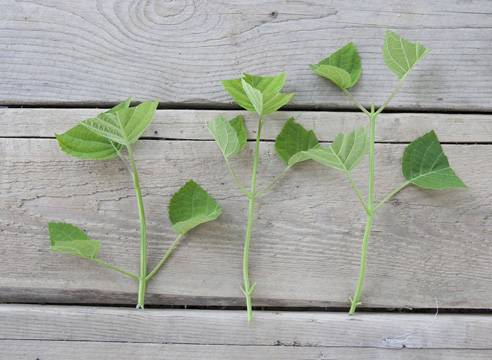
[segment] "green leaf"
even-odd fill
[[[349,43],[315,65],[311,65],[311,69],[317,74],[328,79],[341,89],[347,89],[353,87],[359,80],[362,71],[360,57],[355,46],[352,42]]]
[[[299,156],[295,157],[296,161],[291,163],[290,159],[297,154],[318,146],[320,145],[317,138],[313,131],[308,131],[301,125],[295,122],[295,118],[290,118],[285,124],[276,139],[275,144],[275,148],[278,155],[286,165],[291,166],[298,162],[303,161]]]
[[[256,112],[261,115],[263,112],[263,95],[261,91],[253,87],[253,86],[246,82],[244,78],[241,81],[243,88],[244,91],[248,98],[250,102],[253,106]]]
[[[337,135],[333,143],[329,146],[325,148],[320,146],[310,149],[291,158],[289,162],[308,160],[308,159],[313,160],[325,166],[331,167],[341,171],[348,172],[357,166],[368,151],[369,141],[367,132],[365,128],[361,127],[349,133],[345,134],[342,133]]]
[[[124,108],[114,112],[101,114],[95,118],[85,120],[81,124],[89,130],[116,143],[123,145],[127,145],[135,143],[153,119],[158,103],[156,100],[151,102],[145,102],[133,108]]]
[[[247,143],[247,131],[245,126],[244,117],[238,116],[227,122],[223,117],[219,116],[208,124],[209,130],[226,159],[242,151]]]
[[[115,158],[122,145],[113,143],[105,137],[98,135],[88,129],[80,124],[62,134],[56,134],[55,136],[62,151],[71,156],[83,159],[99,160],[103,160]],[[131,99],[127,99],[127,100],[117,105],[105,113],[114,113],[120,110],[128,109]]]
[[[169,218],[175,232],[183,235],[198,225],[217,219],[223,211],[214,199],[194,181],[190,180],[177,192],[173,196],[169,204]]]
[[[410,72],[414,65],[420,61],[429,51],[421,44],[417,42],[413,43],[401,37],[393,31],[386,31],[383,52],[384,60],[389,69],[400,79],[403,79]]]
[[[80,258],[92,259],[96,258],[99,252],[100,246],[99,241],[90,239],[84,231],[73,225],[65,223],[51,222],[48,225],[49,234],[51,243],[51,251],[82,257]]]
[[[427,189],[437,189],[460,188],[466,187],[462,181],[450,167],[448,160],[434,131],[431,131],[409,144],[405,149],[402,161],[402,171],[405,178],[414,185]]]
[[[222,82],[225,89],[236,102],[240,106],[249,111],[258,113],[260,115],[267,115],[272,113],[289,103],[294,94],[285,94],[280,92],[285,82],[286,75],[283,72],[278,75],[271,77],[264,77],[247,74],[244,74],[241,79],[226,80]]]

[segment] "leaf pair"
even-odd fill
[[[355,46],[352,41],[315,65],[311,65],[311,69],[317,74],[331,81],[340,89],[345,90],[355,86],[360,78],[362,70],[360,57]],[[417,42],[413,43],[401,37],[397,34],[391,31],[386,31],[383,52],[384,61],[388,68],[400,79],[404,79],[412,69],[429,51],[421,44]]]
[[[225,80],[222,82],[225,89],[238,104],[245,109],[252,112],[256,112],[259,116],[269,115],[290,102],[294,94],[286,94],[280,92],[284,85],[286,77],[285,73],[280,73],[279,75],[271,77],[263,77],[246,74],[244,74],[242,78],[229,80]]]
[[[190,180],[178,191],[174,194],[170,201],[168,208],[169,219],[175,232],[180,235],[183,235],[200,224],[215,220],[221,215],[222,210],[218,203],[202,188],[195,181]],[[100,247],[100,242],[89,238],[85,232],[79,228],[71,224],[56,222],[50,222],[48,226],[51,243],[51,251],[56,252],[63,253],[87,259],[93,259],[97,257]]]
[[[83,121],[73,128],[62,134],[57,134],[56,137],[62,150],[69,155],[84,159],[102,160],[111,159],[117,156],[122,146],[129,145],[135,143],[149,125],[153,119],[158,103],[157,101],[148,102],[144,102],[135,107],[130,107],[131,98],[107,111],[102,113],[95,117]]]
[[[290,167],[301,161],[312,160],[324,166],[330,167],[343,172],[350,172],[356,167],[367,153],[369,146],[369,141],[367,130],[362,127],[345,134],[338,134],[332,144],[327,147],[321,147],[313,131],[308,131],[291,118],[285,124],[275,143],[276,152],[286,165]],[[461,188],[466,186],[450,167],[448,160],[434,131],[430,132],[412,142],[405,149],[402,161],[402,172],[407,181],[419,187],[427,189],[438,189]]]

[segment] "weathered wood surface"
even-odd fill
[[[490,360],[492,356],[492,350],[484,350],[426,349],[410,349],[396,350],[365,348],[356,347],[352,348],[301,347],[234,345],[204,345],[129,343],[50,341],[43,341],[31,340],[27,341],[11,340],[4,341],[0,340],[0,356],[6,359],[27,360],[37,359],[42,360],[105,360],[109,359],[130,360],[201,360],[205,359],[222,360],[300,360],[352,360],[356,359],[373,360],[464,360]]]
[[[131,95],[140,100],[156,98],[165,104],[204,106],[225,106],[231,103],[221,87],[219,80],[238,76],[241,72],[264,73],[287,72],[289,76],[286,89],[297,93],[293,106],[336,108],[350,106],[340,92],[312,74],[308,66],[352,39],[358,44],[363,63],[364,75],[355,92],[365,104],[372,102],[381,103],[395,83],[395,78],[384,65],[381,53],[385,28],[390,28],[413,40],[419,40],[432,50],[411,76],[407,85],[391,106],[399,109],[492,110],[491,25],[492,2],[485,0],[469,1],[451,0],[386,1],[330,1],[318,0],[289,2],[277,0],[267,2],[246,0],[230,2],[217,0],[141,1],[26,1],[2,0],[0,19],[0,73],[2,80],[0,104],[81,104],[114,103]]]
[[[19,340],[48,342],[57,341],[93,343],[96,347],[102,342],[110,342],[134,344],[157,344],[197,346],[197,350],[176,347],[177,351],[186,351],[196,355],[200,345],[221,346],[232,355],[245,347],[251,347],[252,354],[260,347],[277,356],[283,353],[288,358],[295,358],[297,348],[317,349],[330,355],[343,354],[344,350],[353,355],[356,348],[373,356],[379,352],[373,351],[379,349],[384,359],[401,351],[411,353],[401,359],[415,359],[418,353],[422,356],[431,350],[438,350],[432,359],[461,349],[479,354],[481,349],[490,355],[492,344],[492,315],[428,314],[395,314],[373,313],[361,314],[351,317],[343,313],[315,312],[283,312],[257,311],[252,323],[245,321],[245,311],[147,309],[143,311],[132,309],[103,307],[2,305],[0,309],[0,348],[7,348],[1,342]],[[307,352],[308,357],[316,354]]]
[[[83,227],[92,237],[103,241],[102,258],[136,271],[138,254],[138,224],[131,181],[123,164],[119,161],[101,162],[78,161],[61,153],[53,139],[9,139],[1,139],[0,239],[2,246],[2,260],[0,264],[0,301],[91,303],[135,303],[135,284],[115,274],[79,259],[49,253],[46,223],[53,220],[70,222]],[[411,188],[405,190],[383,209],[377,219],[369,251],[369,261],[364,305],[374,307],[435,307],[436,299],[442,308],[492,308],[491,258],[492,212],[491,168],[486,166],[492,157],[492,145],[445,145],[453,167],[469,186],[467,191],[429,192]],[[260,202],[252,247],[251,264],[252,278],[258,282],[254,304],[281,306],[345,306],[356,280],[364,215],[345,180],[340,174],[313,164],[303,164],[298,167],[268,196]],[[149,288],[148,302],[156,304],[242,305],[241,282],[241,261],[246,201],[233,188],[216,145],[210,141],[180,141],[148,140],[140,142],[137,151],[149,221],[150,263],[155,264],[173,237],[165,213],[170,194],[189,178],[195,178],[222,203],[225,212],[218,222],[206,225],[189,235],[173,257]],[[382,144],[377,146],[378,160],[378,198],[402,181],[399,162],[404,145]],[[264,185],[282,170],[282,165],[272,152],[272,144],[268,142],[263,148],[260,184]],[[240,176],[247,177],[250,165],[247,152],[234,162]],[[195,113],[197,124],[190,126],[190,132],[198,138],[206,136],[205,120]],[[56,120],[54,126],[59,132],[71,125],[72,121]],[[354,175],[357,182],[366,182],[365,164]],[[470,126],[477,133],[469,137],[470,142],[480,137],[480,126]],[[421,131],[424,121],[408,122],[408,126],[419,123],[410,129]],[[455,139],[442,122],[440,127],[450,140]],[[43,125],[42,134],[48,134],[48,125]]]
[[[492,141],[492,115],[461,114],[409,113],[384,113],[379,116],[377,138],[377,142],[409,142],[434,128],[442,142],[479,143]],[[83,119],[94,116],[103,109],[46,109],[40,108],[28,109],[0,108],[0,121],[1,137],[53,137],[55,133],[61,133],[67,130]],[[159,139],[194,140],[212,140],[211,136],[207,128],[207,123],[219,115],[228,119],[240,114],[245,115],[249,129],[256,129],[256,116],[240,111],[193,110],[158,110],[155,119],[143,136]],[[288,117],[294,117],[308,129],[314,129],[320,140],[331,141],[340,132],[352,131],[355,127],[367,125],[367,118],[363,114],[356,112],[282,111],[269,117],[262,135],[265,140],[274,140]],[[254,139],[253,133],[250,139]]]

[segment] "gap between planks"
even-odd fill
[[[431,130],[435,130],[442,143],[473,143],[490,144],[492,140],[492,115],[462,114],[408,113],[383,113],[378,120],[377,143],[407,143]],[[10,109],[2,108],[0,112],[0,126],[3,138],[53,138],[54,134],[64,132],[80,121],[95,115],[104,109]],[[218,116],[223,116],[228,119],[240,114],[246,117],[248,129],[255,129],[256,117],[243,111],[228,110],[158,110],[153,122],[144,134],[145,138],[160,140],[213,140],[207,128],[207,123]],[[263,135],[263,140],[273,141],[287,119],[293,117],[304,126],[315,131],[320,141],[331,142],[338,133],[350,131],[357,127],[367,125],[367,120],[364,114],[353,112],[281,111],[268,118]],[[254,140],[254,134],[250,133],[250,140]]]

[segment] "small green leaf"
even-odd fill
[[[56,134],[55,136],[62,151],[71,156],[83,159],[99,160],[103,160],[115,158],[122,145],[113,143],[105,137],[98,135],[88,129],[80,124],[62,134]],[[127,100],[117,105],[105,113],[114,113],[120,110],[128,109],[131,99],[127,99]]]
[[[200,224],[215,220],[220,216],[222,209],[214,199],[194,181],[190,180],[177,192],[173,196],[169,204],[169,218],[175,232],[183,235]]]
[[[286,75],[283,72],[278,75],[273,77],[264,77],[247,74],[244,74],[241,79],[226,80],[222,82],[225,89],[236,102],[240,106],[249,111],[258,113],[260,115],[269,115],[288,103],[292,98],[294,94],[285,94],[280,92],[285,82]]]
[[[125,133],[128,139],[131,144],[135,143],[141,136],[152,121],[155,115],[158,104],[158,101],[147,101],[149,102],[144,102],[133,108],[125,109],[121,111],[117,111],[116,114],[122,117],[125,125]]]
[[[53,222],[49,222],[48,227],[51,244],[51,251],[56,252],[63,253],[88,259],[92,259],[96,258],[99,252],[100,245],[99,241],[90,239],[84,231],[73,225],[65,223]]]
[[[295,162],[291,161],[292,157],[309,149],[319,146],[319,143],[317,138],[313,131],[308,131],[301,125],[295,122],[295,118],[290,118],[285,124],[276,139],[275,144],[275,148],[278,155],[286,165],[291,166],[298,162],[302,161],[300,156],[295,157],[296,161]]]
[[[333,143],[327,147],[316,147],[299,154],[291,159],[289,162],[308,160],[313,160],[325,166],[331,167],[341,171],[348,172],[357,166],[368,151],[369,141],[366,129],[362,127],[346,134],[338,134]]]
[[[405,149],[402,161],[402,171],[405,178],[414,185],[427,189],[436,189],[461,188],[467,187],[449,166],[448,160],[434,131],[431,131],[409,144]]]
[[[151,102],[145,102],[133,108],[123,108],[114,112],[101,114],[95,118],[85,120],[81,124],[91,131],[114,142],[123,145],[134,144],[143,133],[154,117],[158,102],[153,101]]]
[[[388,67],[399,79],[403,79],[411,71],[415,64],[419,62],[429,51],[421,44],[417,42],[413,43],[401,37],[393,31],[386,31],[383,52],[384,61]]]
[[[359,80],[362,71],[360,57],[355,46],[352,42],[349,43],[315,65],[311,65],[311,69],[317,74],[328,79],[341,89],[347,89],[353,87]]]
[[[246,82],[244,78],[241,81],[243,88],[244,91],[248,98],[250,102],[253,106],[256,112],[261,115],[263,112],[263,95],[261,91],[253,87],[253,86]]]
[[[247,143],[247,131],[245,126],[244,117],[238,116],[227,122],[223,117],[219,116],[208,124],[209,130],[226,159],[242,151]]]

